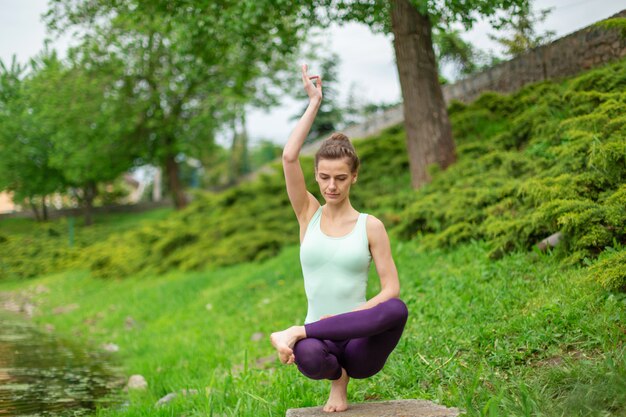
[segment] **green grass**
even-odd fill
[[[550,254],[514,253],[494,262],[487,259],[488,246],[476,241],[449,251],[421,249],[416,242],[392,242],[402,284],[402,295],[411,313],[403,338],[382,372],[367,380],[352,380],[349,390],[350,402],[386,399],[422,398],[465,409],[469,415],[504,416],[601,416],[626,414],[625,295],[609,294],[576,269],[563,268]],[[0,290],[46,286],[51,292],[38,295],[37,324],[53,324],[59,334],[74,336],[95,347],[108,341],[120,345],[119,356],[127,375],[144,374],[150,387],[145,393],[133,393],[125,410],[99,410],[101,416],[161,416],[182,415],[269,416],[284,415],[286,408],[316,406],[326,401],[328,382],[307,380],[292,366],[282,366],[274,359],[260,366],[257,361],[275,355],[267,339],[269,332],[302,322],[307,310],[296,246],[284,248],[278,256],[262,263],[251,263],[200,272],[171,273],[146,279],[97,280],[84,271],[73,271],[26,281],[0,282]],[[153,406],[162,395],[187,388],[199,389],[199,395],[178,398],[168,406],[158,409]],[[52,315],[53,308],[77,302],[81,308],[65,315]],[[374,272],[370,277],[370,296],[379,289]],[[250,340],[255,331],[265,334],[261,341]],[[130,316],[137,324],[129,330],[125,323]]]

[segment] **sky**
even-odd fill
[[[352,23],[341,27],[333,26],[325,33],[327,47],[339,55],[338,79],[336,89],[339,93],[340,100],[346,100],[351,87],[363,101],[375,103],[400,102],[401,94],[395,63],[391,37],[380,34],[373,35],[365,25]],[[41,16],[47,9],[47,0],[0,0],[0,59],[7,64],[15,53],[19,62],[24,63],[43,48],[46,32]],[[568,34],[614,14],[626,8],[626,0],[534,0],[533,5],[535,10],[553,8],[552,12],[538,28],[539,33],[548,30],[555,31],[557,38]],[[269,111],[250,109],[247,115],[247,129],[253,144],[262,139],[269,139],[278,144],[284,144],[297,121],[289,119],[307,104],[286,96],[282,105]],[[462,34],[463,38],[478,48],[499,55],[501,51],[497,43],[489,39],[488,34],[495,33],[484,20],[476,24],[473,29]],[[71,40],[66,37],[53,42],[52,46],[64,55]],[[299,72],[300,62],[293,62],[294,71]],[[314,66],[310,72],[317,71]]]

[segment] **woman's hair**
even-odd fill
[[[316,170],[320,159],[334,160],[346,158],[348,159],[351,172],[354,173],[358,170],[360,162],[355,150],[352,144],[346,135],[336,132],[329,137],[324,139],[320,147],[315,156],[315,166]]]

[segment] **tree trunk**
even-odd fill
[[[42,196],[42,215],[43,221],[47,221],[48,219],[48,213],[46,203],[46,195]]]
[[[238,151],[239,135],[236,123],[236,117],[235,115],[231,121],[231,126],[233,137],[231,147],[229,166],[228,184],[232,186],[236,184],[239,174],[239,164]]]
[[[35,216],[36,221],[41,221],[41,219],[37,206],[33,200],[33,197],[29,197],[28,200],[30,206]]]
[[[96,183],[92,181],[87,184],[83,189],[83,208],[85,220],[85,226],[89,226],[93,224],[93,202],[96,196],[97,192]]]
[[[392,11],[392,29],[394,36],[394,46],[404,104],[404,118],[411,173],[412,186],[417,189],[431,180],[427,169],[430,164],[437,163],[443,170],[456,161],[455,149],[443,94],[439,83],[437,66],[432,41],[431,24],[427,16],[422,15],[408,0],[393,0]]]
[[[152,196],[152,201],[156,202],[161,201],[162,197],[162,193],[161,189],[162,185],[162,171],[161,167],[157,167],[155,171],[153,183]]]
[[[175,159],[175,155],[172,153],[168,153],[165,158],[165,166],[168,184],[176,209],[183,209],[188,203],[180,179],[180,169],[178,163]]]
[[[242,151],[241,160],[241,174],[245,175],[250,172],[250,165],[248,148],[248,144],[249,140],[246,125],[246,121],[245,110],[242,110],[240,117],[241,131],[241,153]]]

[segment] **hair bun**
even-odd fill
[[[353,173],[357,171],[360,163],[354,147],[348,137],[344,133],[336,132],[329,137],[323,140],[315,156],[315,166],[317,170],[318,163],[320,159],[336,160],[337,159],[348,158],[349,162],[350,168]]]
[[[344,134],[340,132],[334,132],[328,139],[328,141],[333,141],[346,142],[350,143],[350,141],[348,137]]]

